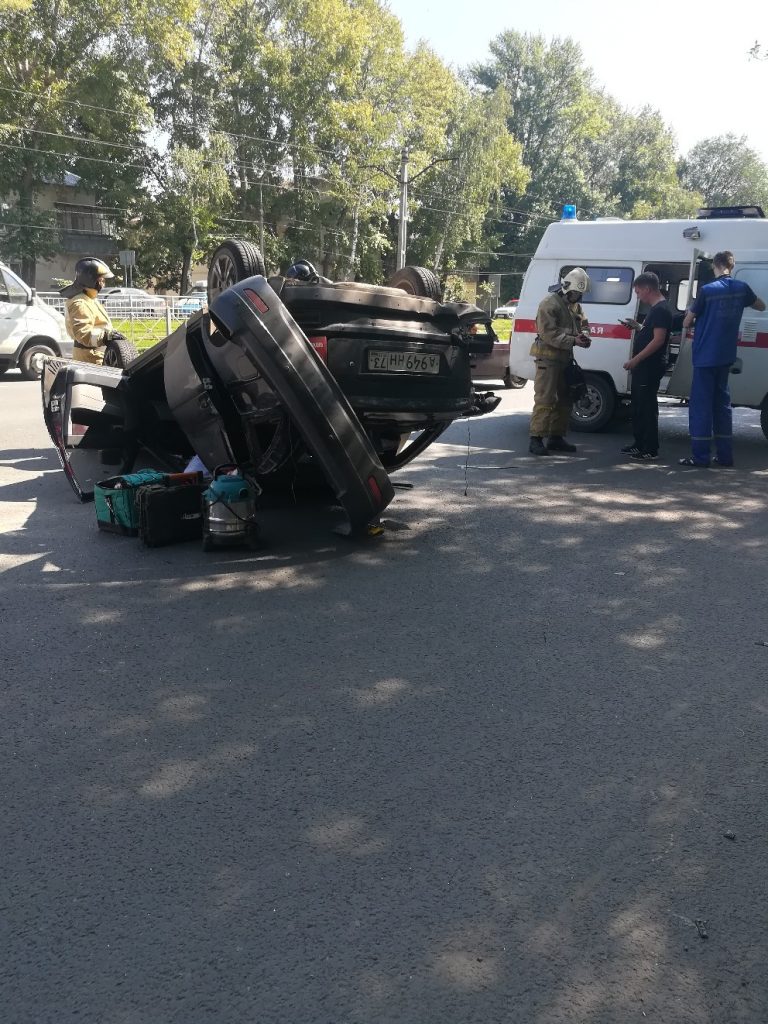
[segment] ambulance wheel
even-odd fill
[[[442,301],[442,290],[439,279],[435,273],[430,269],[418,266],[406,266],[393,274],[388,283],[389,287],[398,288],[413,296],[424,297],[438,302]]]
[[[765,437],[768,441],[768,399],[767,397],[761,408],[761,428]]]
[[[616,407],[616,398],[614,390],[605,378],[599,374],[585,373],[587,385],[587,393],[586,397],[574,405],[571,412],[570,421],[571,428],[577,431],[588,432],[594,432],[603,430],[613,418]]]
[[[528,379],[518,376],[512,375],[508,367],[504,375],[503,382],[505,389],[522,389],[526,384]]]
[[[238,282],[257,275],[266,276],[265,262],[259,249],[250,241],[238,239],[227,239],[218,246],[211,257],[208,274],[208,298],[209,304],[220,294]]]
[[[138,350],[132,342],[123,338],[121,339],[113,339],[106,343],[103,360],[103,365],[111,367],[123,369],[132,361],[138,357]]]

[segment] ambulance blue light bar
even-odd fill
[[[577,209],[575,204],[565,204],[562,209],[561,221],[569,221],[577,219]]]

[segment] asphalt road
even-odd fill
[[[405,472],[382,539],[355,546],[332,533],[333,513],[318,507],[284,507],[264,514],[265,551],[204,554],[196,545],[143,551],[136,541],[97,533],[92,506],[79,506],[62,476],[41,424],[37,387],[9,374],[0,384],[0,619],[3,637],[0,1017],[4,1024],[587,1024],[731,1024],[768,1021],[767,743],[768,620],[766,616],[768,449],[753,413],[738,413],[737,469],[684,471],[686,411],[668,407],[662,414],[663,459],[652,465],[631,465],[616,454],[628,431],[582,436],[578,456],[535,460],[526,454],[531,388],[508,394],[493,417],[456,427]]]

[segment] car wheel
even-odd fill
[[[522,389],[527,383],[527,379],[516,375],[512,375],[509,369],[506,369],[503,381],[504,387],[507,389]]]
[[[238,282],[256,275],[266,276],[266,267],[260,250],[252,243],[246,240],[227,239],[215,250],[210,261],[208,275],[208,301],[212,302],[219,294]]]
[[[103,365],[123,369],[131,362],[138,357],[138,351],[135,345],[130,341],[126,339],[114,339],[107,342],[104,354]]]
[[[587,388],[587,395],[573,406],[570,418],[570,425],[574,430],[588,432],[600,431],[606,427],[613,417],[616,406],[616,397],[612,387],[601,375],[585,373]]]
[[[413,296],[428,298],[438,302],[442,301],[442,290],[439,279],[435,273],[427,268],[416,266],[407,266],[395,272],[390,279],[388,283],[390,287],[398,288]]]
[[[40,343],[31,343],[23,352],[19,360],[19,368],[23,377],[27,380],[39,380],[42,376],[45,360],[56,356],[56,352],[52,346]]]
[[[760,418],[762,432],[768,441],[768,397],[761,408],[761,420]]]

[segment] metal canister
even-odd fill
[[[216,470],[209,486],[203,495],[203,550],[210,550],[219,546],[257,546],[260,532],[256,517],[256,491],[235,466],[220,466]]]

